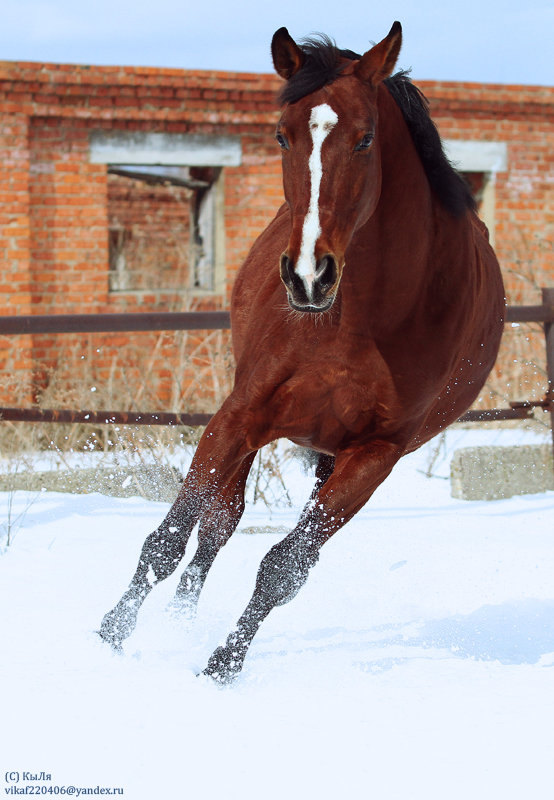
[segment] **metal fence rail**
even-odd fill
[[[27,315],[15,317],[0,317],[0,335],[29,334],[36,334],[130,332],[193,330],[221,330],[230,328],[230,315],[228,311],[213,311],[211,312],[165,312],[89,314]]]
[[[75,423],[112,424],[123,425],[178,425],[192,427],[203,426],[207,425],[213,415],[208,413],[179,414],[168,412],[124,412],[100,410],[81,411],[64,409],[18,408],[0,407],[0,421]]]

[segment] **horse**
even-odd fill
[[[314,488],[295,528],[269,550],[260,563],[251,599],[224,644],[213,652],[203,673],[220,684],[230,683],[240,672],[256,631],[273,608],[291,601],[318,560],[320,548],[362,508],[402,456],[415,450],[460,417],[476,398],[494,364],[503,327],[505,298],[499,266],[467,185],[447,159],[427,101],[405,72],[393,74],[402,39],[401,25],[396,21],[386,37],[362,55],[340,49],[323,34],[297,43],[283,27],[274,34],[271,49],[275,70],[283,80],[276,140],[281,150],[285,202],[254,244],[237,277],[231,301],[232,340],[236,363],[234,388],[205,429],[176,500],[158,528],[146,538],[135,573],[120,601],[102,620],[99,635],[117,650],[134,629],[140,606],[154,586],[174,572],[182,560],[192,528],[199,523],[197,549],[179,581],[174,603],[185,611],[194,609],[210,566],[236,528],[243,512],[246,479],[258,449],[282,437],[317,453]]]

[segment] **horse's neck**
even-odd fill
[[[432,222],[435,211],[434,206],[435,202],[420,158],[416,150],[412,137],[399,107],[386,88],[381,85],[379,93],[379,139],[382,179],[380,200],[373,221],[378,230],[398,244],[399,248],[405,247],[413,255],[427,249],[435,233]]]
[[[357,231],[348,255],[344,278],[343,301],[346,310],[352,304],[359,309],[365,307],[364,315],[370,313],[376,324],[386,330],[399,326],[425,298],[434,275],[435,256],[442,240],[460,236],[460,224],[438,208],[411,136],[398,106],[385,88],[381,87],[379,95],[379,142],[382,170],[381,196],[374,215]]]

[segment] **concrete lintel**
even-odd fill
[[[507,171],[507,142],[463,140],[444,139],[443,144],[447,157],[458,171],[465,172],[485,172],[492,173]]]
[[[209,166],[220,167],[241,165],[242,151],[240,136],[157,133],[123,131],[92,131],[89,136],[90,154],[90,163],[105,164],[188,166]]]

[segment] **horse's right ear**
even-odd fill
[[[271,49],[274,67],[279,76],[286,80],[290,79],[304,65],[305,55],[301,49],[292,38],[286,28],[282,26],[274,35],[272,40]]]
[[[355,72],[360,79],[376,87],[380,82],[389,76],[392,72],[399,54],[402,42],[402,29],[400,24],[397,20],[392,26],[387,37],[377,44],[372,49],[365,53],[355,67]]]

